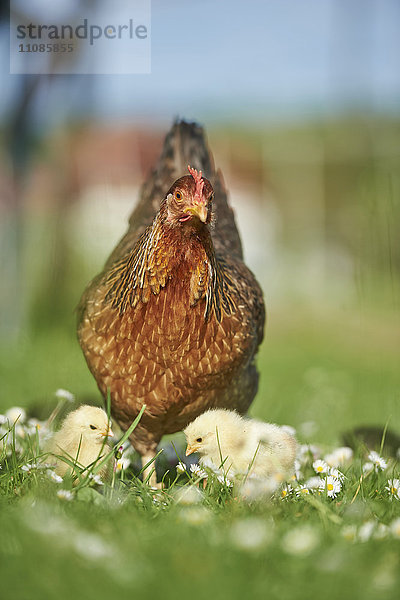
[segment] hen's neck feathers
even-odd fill
[[[107,280],[108,286],[107,299],[122,315],[130,307],[134,309],[139,303],[147,304],[153,293],[156,297],[167,286],[176,283],[187,288],[189,296],[189,306],[193,307],[205,298],[204,316],[207,321],[213,312],[219,322],[223,312],[230,315],[234,310],[235,306],[229,290],[233,283],[226,270],[223,261],[217,259],[208,227],[172,226],[165,222],[161,209],[153,222],[144,232],[137,242],[131,253],[115,263],[109,272]]]

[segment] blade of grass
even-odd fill
[[[103,465],[107,463],[109,459],[113,456],[116,450],[119,446],[123,445],[128,438],[137,426],[139,423],[146,408],[146,405],[144,404],[141,409],[139,413],[135,419],[119,441],[114,445],[112,449],[96,466],[95,470],[98,471]]]
[[[145,464],[139,472],[139,475],[143,473],[146,469],[148,467],[155,462],[155,461],[160,455],[163,451],[163,449],[160,449],[156,455],[149,461]],[[146,480],[142,483],[147,483],[149,480],[154,471],[154,469],[153,469],[146,478]]]
[[[325,504],[320,501],[315,497],[310,494],[305,496],[304,495],[304,500],[312,506],[319,512],[321,516],[329,520],[333,523],[337,525],[341,524],[342,520],[338,515],[332,512],[330,508]]]
[[[386,422],[382,435],[380,449],[380,455],[382,455],[384,445],[387,431],[390,419],[390,416]]]

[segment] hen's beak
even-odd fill
[[[191,206],[190,206],[185,209],[185,212],[194,216],[198,217],[201,222],[205,223],[207,220],[208,214],[207,207],[203,204],[195,204]]]
[[[188,445],[186,451],[186,456],[188,456],[193,453],[197,451],[197,446],[192,446]]]

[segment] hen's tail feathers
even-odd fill
[[[153,218],[159,209],[161,201],[165,196],[169,188],[176,179],[188,173],[187,168],[188,164],[200,171],[210,180],[214,188],[215,227],[212,233],[216,253],[228,252],[231,257],[242,258],[242,248],[232,209],[228,205],[226,190],[221,172],[215,170],[213,158],[206,142],[205,135],[202,127],[197,124],[181,120],[175,122],[166,137],[161,155],[155,168],[143,185],[138,203],[129,219],[129,230],[106,263],[110,264],[130,250],[145,228],[152,223]]]

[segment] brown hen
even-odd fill
[[[145,403],[146,411],[130,439],[145,465],[155,454],[161,436],[179,431],[206,409],[215,407],[235,409],[242,413],[246,412],[257,391],[258,375],[254,360],[257,349],[262,339],[265,315],[261,289],[253,275],[243,262],[242,249],[233,214],[227,202],[227,194],[221,173],[216,171],[201,128],[196,123],[176,122],[167,136],[157,167],[142,189],[140,200],[129,221],[129,229],[109,258],[103,270],[86,288],[79,306],[78,337],[88,365],[104,397],[110,392],[112,414],[123,429],[127,429]],[[184,176],[188,163],[193,167]]]

